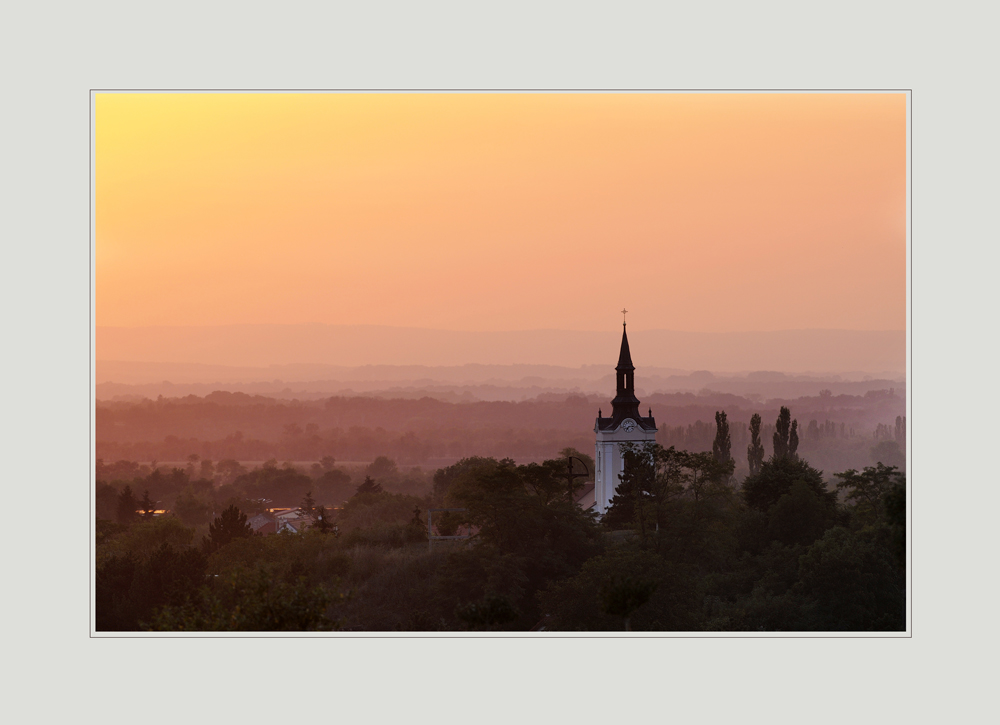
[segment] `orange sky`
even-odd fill
[[[869,330],[905,328],[905,94],[167,94],[97,94],[96,99],[96,325],[209,325],[233,323],[375,324],[465,330],[569,329],[600,330],[620,324],[622,306],[629,308],[630,328],[718,331],[836,328]]]

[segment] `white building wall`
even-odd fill
[[[605,513],[618,487],[623,466],[620,443],[629,443],[655,442],[656,430],[647,431],[637,428],[628,434],[620,427],[614,431],[596,431],[595,454],[596,467],[595,484],[595,510],[600,514]]]

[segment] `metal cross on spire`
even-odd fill
[[[621,311],[623,315],[623,326],[625,323],[625,315],[627,312],[627,311],[624,307],[622,311]]]

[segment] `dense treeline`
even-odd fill
[[[236,505],[244,512],[257,513],[269,508],[298,506],[306,493],[311,492],[316,500],[331,507],[339,507],[351,497],[359,481],[366,476],[376,476],[385,490],[390,492],[423,495],[431,488],[431,475],[417,468],[401,471],[392,459],[381,456],[364,468],[337,466],[333,457],[325,457],[307,469],[287,463],[280,465],[273,459],[251,468],[231,459],[216,462],[192,456],[185,468],[168,468],[122,460],[107,465],[101,458],[97,460],[96,518],[129,523],[139,504],[139,494],[146,495],[155,510],[167,510],[187,526],[206,525],[215,514],[230,505]],[[122,496],[126,492],[136,500],[135,506],[121,514]]]
[[[302,494],[305,509],[326,511],[317,501],[323,475],[351,491],[332,526],[327,520],[300,534],[252,535],[237,496],[209,523],[187,524],[178,516],[152,516],[152,492],[141,498],[123,488],[98,511],[97,629],[499,630],[844,631],[897,631],[905,628],[905,479],[897,467],[883,463],[834,473],[832,487],[802,453],[803,430],[783,407],[770,431],[771,456],[763,456],[761,419],[752,419],[748,446],[735,445],[727,415],[718,410],[711,452],[693,452],[651,443],[626,449],[626,470],[611,507],[601,520],[574,503],[581,480],[565,478],[565,459],[520,465],[509,459],[470,456],[425,478],[423,492],[390,491],[380,483],[404,477],[388,459],[380,459],[349,484],[329,458],[309,473],[270,465],[235,475],[231,483],[210,483],[201,496],[255,495],[285,489],[288,497]],[[437,516],[436,534],[472,533],[470,540],[427,543],[427,508],[462,509]],[[748,464],[748,476],[735,472],[740,458]],[[179,468],[170,474],[179,484],[187,473]],[[113,502],[116,521],[106,519]],[[151,472],[136,485],[148,485]]]
[[[603,401],[574,395],[558,401],[448,403],[428,398],[417,400],[385,400],[369,398],[330,398],[320,401],[285,401],[239,393],[216,392],[202,398],[194,396],[136,403],[99,403],[97,407],[97,456],[106,460],[181,461],[194,454],[207,459],[315,461],[324,456],[351,461],[369,461],[384,454],[405,465],[449,462],[477,455],[537,462],[563,447],[590,448],[595,412]],[[894,440],[892,422],[904,413],[904,400],[895,390],[871,391],[862,396],[822,395],[794,400],[794,406],[810,424],[803,432],[803,450],[812,453],[818,465],[834,470],[866,465],[871,439]],[[713,414],[725,407],[733,427],[733,440],[743,446],[751,416],[760,407],[748,398],[721,393],[703,394],[655,394],[643,403],[653,408],[659,428],[658,443],[694,451],[709,450],[714,433]],[[770,401],[762,415],[770,420],[787,401]]]

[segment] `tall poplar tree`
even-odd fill
[[[717,431],[712,450],[714,458],[721,464],[727,464],[731,459],[731,441],[729,425],[725,411],[717,411],[715,416],[717,427]]]
[[[781,406],[779,416],[776,422],[773,437],[773,459],[779,459],[788,456],[790,423],[791,425],[790,411],[787,407]]]
[[[764,449],[760,437],[760,431],[762,420],[760,414],[754,414],[751,419],[750,426],[751,442],[747,450],[749,469],[750,475],[752,476],[759,472],[764,458]]]

